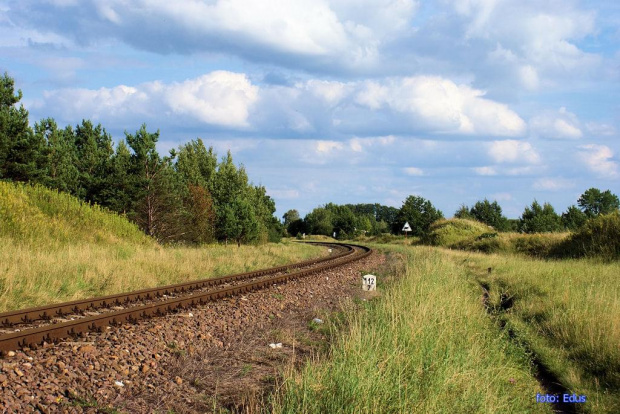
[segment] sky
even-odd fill
[[[236,163],[243,163],[253,183],[263,185],[276,202],[278,216],[295,207],[302,216],[323,203],[378,203],[399,207],[409,194],[427,198],[450,218],[462,203],[470,206],[480,199],[498,200],[508,218],[517,218],[532,201],[549,202],[561,213],[591,186],[620,194],[620,3],[615,0],[451,0],[149,0],[0,0],[0,70],[14,78],[32,123],[52,116],[62,128],[89,119],[104,126],[117,141],[146,123],[148,130],[161,132],[158,150],[163,154],[198,136],[221,156],[230,150]]]

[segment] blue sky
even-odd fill
[[[620,5],[617,1],[445,0],[287,0],[150,0],[0,0],[0,70],[15,78],[33,122],[52,115],[60,125],[77,124],[84,118],[102,123],[117,140],[146,122],[148,129],[161,131],[160,153],[199,136],[222,156],[230,148],[236,161],[245,165],[252,180],[265,186],[276,201],[279,216],[291,207],[304,214],[320,204],[377,202],[398,207],[412,193],[429,199],[449,217],[463,203],[470,205],[483,198],[496,199],[509,217],[517,218],[532,200],[551,202],[560,213],[590,186],[620,194]]]

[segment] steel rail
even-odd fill
[[[62,339],[90,331],[100,331],[104,326],[119,324],[125,322],[134,322],[141,319],[164,314],[182,308],[193,307],[214,300],[263,288],[343,265],[366,257],[373,252],[369,247],[347,244],[338,244],[347,248],[347,252],[336,257],[331,257],[329,263],[324,260],[320,261],[315,267],[256,281],[247,282],[231,287],[225,287],[176,298],[170,298],[164,301],[135,306],[124,309],[64,322],[42,326],[8,334],[0,335],[0,352],[4,353],[21,347],[38,345],[45,342],[50,343]],[[364,253],[356,254],[356,249],[361,249]]]
[[[93,310],[135,302],[142,300],[150,300],[164,296],[178,293],[183,294],[193,290],[214,286],[239,280],[253,278],[301,267],[309,266],[339,258],[353,253],[353,249],[340,245],[334,245],[339,248],[345,247],[342,253],[321,258],[307,260],[302,262],[242,273],[198,280],[176,284],[98,297],[36,307],[0,313],[0,326],[10,326],[21,323],[28,323],[38,320],[44,320],[88,310]],[[334,246],[333,243],[316,243],[321,245]]]

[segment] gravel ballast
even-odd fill
[[[373,270],[385,259],[376,252],[368,258],[267,289],[213,302],[199,308],[186,309],[182,312],[107,329],[102,333],[91,333],[65,342],[12,352],[0,360],[0,413],[56,412],[77,413],[113,412],[148,413],[163,412],[188,413],[209,412],[223,408],[234,410],[261,404],[260,400],[273,385],[282,369],[290,363],[297,363],[310,355],[321,335],[310,328],[310,321],[338,308],[342,300],[361,294],[361,271]],[[269,344],[282,344],[276,348]]]

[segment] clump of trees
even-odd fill
[[[496,201],[491,202],[486,199],[475,203],[471,208],[465,205],[461,205],[454,215],[457,218],[476,220],[486,224],[499,231],[517,231],[525,233],[537,233],[567,231],[575,231],[581,228],[589,218],[593,218],[616,211],[620,208],[620,203],[617,196],[608,190],[604,191],[594,188],[590,188],[583,193],[578,200],[579,207],[573,205],[561,214],[557,213],[551,204],[545,202],[541,205],[536,199],[531,205],[526,206],[520,217],[516,220],[507,219],[502,213],[502,209]]]
[[[442,212],[433,206],[432,202],[422,197],[412,195],[405,199],[400,209],[378,204],[354,204],[338,205],[331,203],[315,208],[302,219],[297,210],[289,210],[283,216],[283,225],[289,235],[295,236],[303,233],[334,236],[341,239],[353,237],[361,234],[378,235],[386,233],[401,234],[406,221],[412,228],[411,235],[421,237],[427,236],[432,223],[444,217]],[[482,200],[469,207],[463,204],[453,215],[457,218],[475,220],[485,224],[500,232],[517,231],[525,233],[537,233],[567,231],[576,231],[584,226],[589,219],[619,211],[620,203],[617,196],[608,190],[604,191],[592,187],[581,195],[578,201],[579,207],[572,205],[561,215],[557,213],[551,204],[545,202],[541,205],[536,199],[526,208],[518,219],[509,219],[503,215],[501,207],[497,201]]]
[[[346,239],[360,234],[377,235],[390,231],[395,221],[399,210],[395,208],[378,204],[355,204],[337,205],[332,202],[325,205],[315,208],[302,219],[297,210],[289,210],[283,216],[284,226],[289,235],[293,236],[304,233],[331,236],[335,233],[337,239]]]
[[[490,226],[499,231],[509,231],[511,228],[509,221],[502,213],[501,207],[497,201],[490,202],[486,198],[482,201],[476,202],[473,207],[469,208],[464,204],[455,212],[454,216],[457,218],[477,220]]]
[[[5,73],[0,79],[0,179],[36,183],[71,194],[86,202],[97,204],[124,215],[136,223],[148,234],[163,242],[204,243],[233,241],[238,244],[252,242],[278,241],[282,233],[282,224],[273,215],[276,209],[274,201],[267,195],[264,187],[251,184],[244,167],[235,165],[229,151],[220,161],[212,147],[207,148],[201,139],[192,140],[165,156],[158,154],[156,147],[160,135],[159,131],[150,132],[144,124],[134,133],[127,133],[115,146],[111,136],[102,125],[86,120],[75,126],[60,128],[52,118],[43,119],[30,128],[27,112],[22,105],[17,106],[22,97],[21,91],[14,92],[14,80]]]
[[[556,213],[553,207],[549,203],[545,203],[541,206],[535,199],[531,206],[526,207],[519,220],[518,225],[518,230],[525,233],[535,233],[565,231],[565,230],[576,231],[583,227],[589,219],[593,219],[602,215],[606,215],[616,212],[620,209],[620,202],[617,195],[614,194],[609,190],[602,191],[596,188],[590,188],[583,193],[579,198],[577,202],[579,207],[573,205],[569,206],[567,210],[560,215]]]

